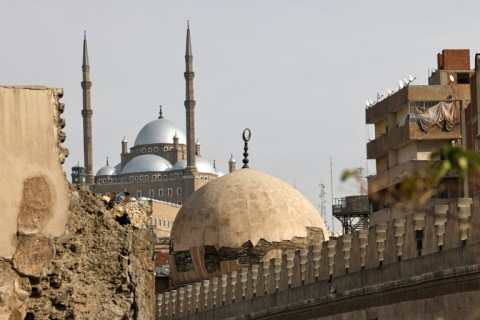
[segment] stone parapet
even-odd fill
[[[157,296],[158,319],[191,318],[202,319],[201,314],[214,312],[216,316],[231,317],[241,314],[233,312],[237,303],[250,305],[241,313],[254,313],[277,305],[301,303],[302,299],[327,299],[338,298],[339,293],[345,296],[353,296],[366,293],[366,289],[381,292],[387,287],[400,287],[417,283],[435,282],[455,274],[465,272],[473,274],[476,279],[480,277],[480,262],[478,257],[480,248],[478,217],[479,213],[477,209],[472,210],[472,199],[451,199],[448,206],[441,205],[394,220],[312,246],[305,250],[298,250],[294,253],[229,273],[201,282],[194,283]],[[298,294],[297,287],[309,291],[313,285],[317,289],[309,296]],[[280,297],[285,297],[286,301],[279,301]],[[185,297],[178,299],[179,294]],[[474,200],[478,203],[478,196]]]

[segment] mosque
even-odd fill
[[[194,115],[195,107],[193,79],[195,75],[193,71],[193,58],[189,26],[186,38],[186,52],[185,56],[186,70],[184,74],[186,82],[186,133],[180,126],[165,118],[161,108],[158,117],[145,125],[138,133],[133,146],[129,148],[126,138],[121,141],[121,162],[115,165],[110,165],[108,158],[106,164],[93,176],[92,133],[92,114],[90,92],[91,87],[90,70],[86,37],[84,37],[82,70],[83,74],[82,88],[83,92],[83,105],[84,159],[85,168],[78,166],[72,168],[72,183],[89,185],[92,191],[98,194],[108,194],[112,192],[129,192],[132,197],[155,199],[182,205],[187,197],[204,184],[223,175],[211,162],[201,156],[200,144],[195,139],[195,119]],[[235,161],[232,156],[229,162],[229,171],[235,171]]]

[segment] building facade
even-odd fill
[[[374,124],[375,132],[375,138],[367,143],[367,158],[375,160],[376,164],[376,174],[368,177],[369,200],[372,206],[374,223],[376,218],[386,218],[374,212],[388,211],[397,203],[403,200],[395,196],[401,183],[405,177],[419,170],[430,158],[432,151],[446,145],[466,146],[465,135],[465,111],[471,105],[471,81],[474,71],[470,69],[469,56],[469,50],[444,50],[438,57],[438,69],[431,74],[428,81],[428,85],[415,85],[407,82],[396,92],[389,95],[366,109],[366,124]],[[464,186],[455,174],[450,174],[445,177],[434,191],[430,204],[443,202],[439,199],[455,198],[468,195],[468,188]]]

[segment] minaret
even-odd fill
[[[233,173],[232,172],[236,171],[236,161],[233,156],[233,154],[231,154],[231,157],[228,162],[229,168],[229,173]]]
[[[86,32],[84,32],[83,53],[83,59],[82,68],[83,80],[81,83],[83,94],[83,107],[82,111],[83,121],[84,147],[84,161],[86,180],[86,185],[93,185],[94,181],[93,168],[93,158],[92,135],[92,119],[93,111],[91,108],[91,88],[92,84],[90,80],[90,70],[87,47]]]
[[[187,145],[187,163],[186,174],[194,175],[197,170],[195,160],[196,147],[195,140],[195,125],[194,112],[195,106],[193,80],[195,75],[193,71],[193,58],[191,44],[189,24],[187,24],[186,49],[185,60],[186,66],[186,70],[184,74],[186,82],[186,99],[184,103],[186,110],[186,123]]]

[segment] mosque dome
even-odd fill
[[[116,167],[111,166],[107,164],[99,170],[97,171],[96,176],[105,176],[118,175],[119,173],[116,168]]]
[[[198,172],[202,173],[206,173],[217,174],[217,172],[210,161],[207,160],[199,156],[195,156],[196,166]],[[187,161],[186,159],[182,159],[173,165],[172,170],[181,170],[185,169],[187,165]]]
[[[186,136],[183,130],[178,126],[172,122],[162,117],[158,119],[152,121],[146,124],[140,131],[135,139],[134,146],[151,144],[166,143],[173,143],[173,138],[176,134],[179,140],[179,144],[186,144]]]
[[[177,215],[171,233],[174,254],[173,273],[175,285],[204,279],[234,270],[237,266],[246,265],[283,254],[287,248],[291,250],[303,248],[328,240],[328,232],[317,210],[303,195],[290,185],[272,176],[250,169],[243,169],[231,173],[210,182],[191,195],[186,201]],[[228,263],[219,263],[223,261],[231,261]]]
[[[122,174],[134,173],[147,172],[160,172],[168,170],[172,168],[172,166],[169,161],[159,156],[150,154],[146,154],[134,158],[127,163],[122,170]]]

